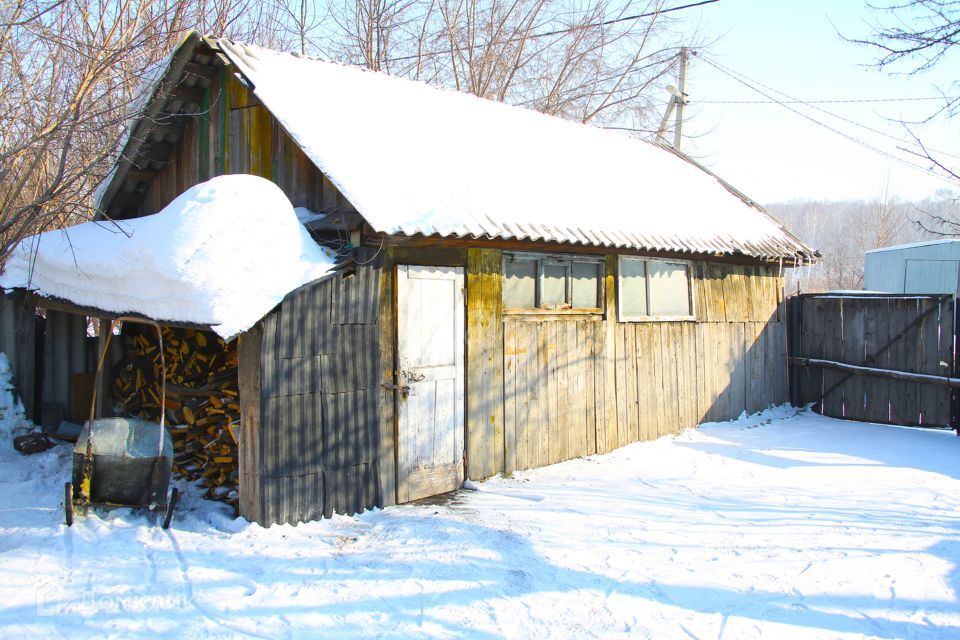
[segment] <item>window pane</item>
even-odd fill
[[[536,282],[537,264],[535,260],[514,259],[508,257],[505,261],[504,271],[505,275],[503,286],[503,303],[505,308],[529,309],[536,308]]]
[[[558,264],[552,264],[543,262],[543,276],[540,306],[546,308],[554,308],[565,306],[567,302],[566,295],[566,286],[567,269],[566,265]]]
[[[653,316],[691,316],[689,295],[688,272],[686,264],[657,261],[648,261],[650,296]]]
[[[620,276],[619,280],[620,290],[620,314],[624,317],[648,316],[646,300],[646,284],[645,280],[646,262],[637,260],[620,260]]]
[[[573,283],[572,288],[572,307],[577,308],[598,308],[599,272],[599,265],[595,263],[586,263],[574,262],[572,268]]]

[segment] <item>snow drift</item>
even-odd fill
[[[262,178],[249,175],[229,175],[216,178],[187,190],[159,213],[137,219],[112,222],[89,222],[27,238],[15,248],[0,279],[0,288],[27,288],[40,294],[115,313],[137,313],[159,320],[208,324],[220,335],[228,339],[256,323],[292,290],[329,272],[334,260],[312,240],[279,187]]]

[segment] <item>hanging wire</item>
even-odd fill
[[[866,149],[928,176],[952,185],[953,181],[944,176],[940,175],[921,165],[909,161],[872,145],[854,136],[842,131],[790,106],[782,101],[777,99],[738,76],[734,72],[729,72],[722,66],[703,56],[699,56],[704,62],[755,92],[760,94],[795,114],[856,144]]]
[[[804,101],[794,97],[712,60],[701,55],[700,58],[732,77],[737,75],[735,79],[742,78],[741,83],[745,80],[782,96],[787,99],[783,100],[774,99],[767,102],[758,102],[785,106],[789,104],[801,104],[819,112],[876,134],[893,140],[897,142],[922,149],[922,145],[914,141],[910,141],[869,126],[816,106],[818,104],[834,102],[839,103],[872,102],[871,100],[858,101],[854,100],[840,101]],[[904,98],[902,99],[894,99],[876,100],[877,102],[884,101],[889,102],[900,101],[937,100],[944,98]],[[957,155],[931,148],[930,151],[955,158],[960,159]]]
[[[502,45],[554,36],[624,22],[634,21],[642,18],[658,16],[664,14],[697,7],[718,2],[720,0],[702,0],[702,1],[654,11],[592,23],[584,24],[556,30],[519,36],[503,40],[477,44],[463,48],[472,49]],[[410,60],[440,55],[446,55],[456,52],[452,49],[424,52],[417,54],[387,58],[385,62],[394,62]]]
[[[802,104],[806,105],[825,104],[844,104],[877,103],[908,102],[928,101],[951,100],[960,99],[960,96],[932,96],[928,97],[896,98],[839,99],[811,100],[791,99],[779,101],[771,100],[698,100],[689,102],[699,104]],[[763,87],[762,83],[755,82]]]

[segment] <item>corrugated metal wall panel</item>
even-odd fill
[[[323,498],[324,506],[323,516],[329,517],[334,513],[350,513],[363,509],[368,509],[381,505],[383,501],[378,482],[379,472],[379,463],[375,461],[355,466],[339,469],[328,470],[324,472],[324,494]],[[354,505],[362,505],[361,509],[356,509]]]
[[[263,524],[308,522],[323,517],[324,493],[324,472],[318,472],[301,476],[287,476],[275,478],[264,478],[262,482],[262,504]]]
[[[268,523],[308,520],[333,513],[353,513],[382,504],[382,489],[379,485],[379,364],[380,350],[379,303],[382,262],[377,253],[361,252],[354,275],[334,275],[291,292],[265,321],[261,358],[261,479],[264,520]]]
[[[957,287],[955,274],[960,260],[960,240],[946,240],[887,248],[865,253],[864,290],[894,293],[923,294],[953,294]]]

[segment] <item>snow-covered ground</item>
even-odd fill
[[[783,408],[732,423],[713,424],[672,437],[479,484],[476,491],[462,491],[450,501],[391,508],[354,517],[267,529],[227,517],[219,504],[205,502],[188,492],[173,528],[166,533],[138,515],[119,511],[81,518],[70,530],[62,525],[60,494],[70,466],[67,446],[29,457],[17,455],[6,440],[0,444],[0,637],[94,637],[565,638],[957,638],[960,633],[960,442],[954,434],[838,421]]]

